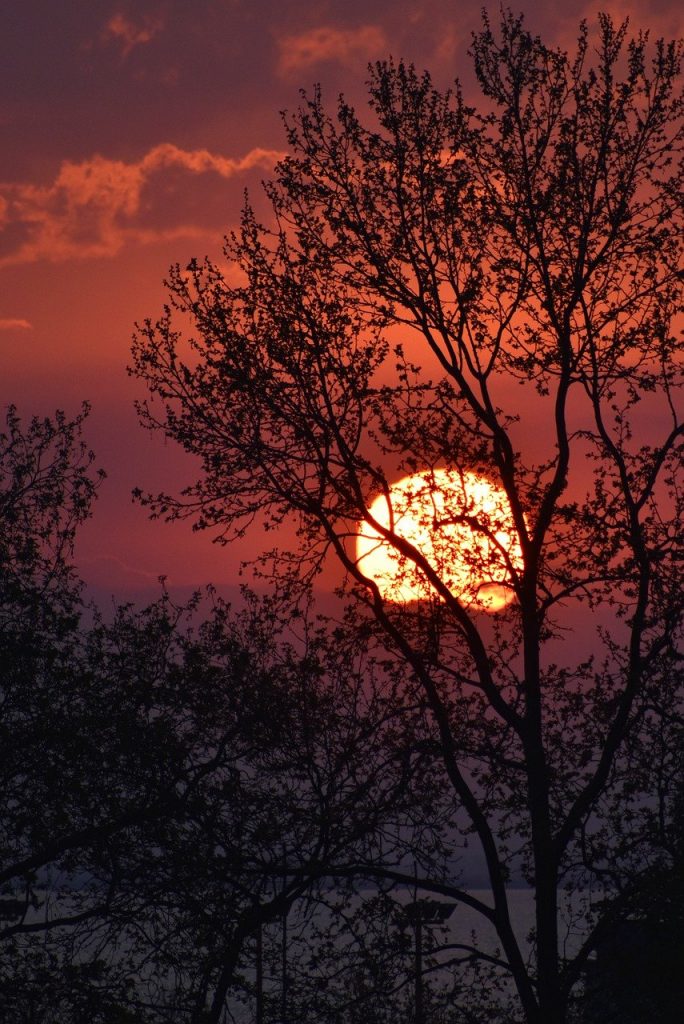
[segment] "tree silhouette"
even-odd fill
[[[312,893],[323,864],[374,847],[379,829],[399,835],[411,803],[426,801],[404,729],[393,726],[395,709],[405,704],[400,687],[387,685],[384,673],[356,632],[328,631],[275,602],[246,595],[238,614],[210,591],[178,606],[166,592],[148,607],[117,606],[108,619],[87,603],[71,558],[77,529],[88,515],[99,477],[80,436],[87,410],[71,421],[61,414],[23,426],[12,406],[0,442],[0,763],[4,793],[0,810],[0,1017],[9,1024],[31,1021],[219,1021],[228,992],[251,998],[252,947],[258,930],[276,924],[303,892]]]
[[[292,593],[312,580],[330,553],[344,567],[351,622],[360,632],[371,630],[420,697],[431,777],[452,829],[453,856],[438,868],[415,835],[413,851],[423,889],[464,897],[453,876],[458,834],[474,836],[486,862],[493,902],[474,901],[494,925],[525,1021],[561,1024],[604,927],[600,897],[618,893],[662,850],[675,779],[670,712],[681,697],[681,584],[674,562],[682,503],[678,478],[683,430],[677,409],[682,362],[674,320],[681,301],[681,98],[677,88],[681,47],[636,36],[601,15],[594,42],[583,25],[574,56],[547,47],[508,12],[495,32],[486,18],[470,49],[482,96],[478,108],[402,63],[378,63],[370,70],[368,123],[344,101],[329,115],[318,90],[285,122],[291,151],[266,189],[273,215],[262,225],[247,204],[239,231],[227,238],[225,256],[243,277],[231,286],[211,261],[171,269],[169,306],[159,322],[141,325],[132,366],[160,402],[141,405],[142,418],[201,459],[201,479],[178,496],[146,496],[154,515],[190,518],[225,541],[242,536],[257,517],[271,529],[296,520],[301,549],[274,553],[266,570],[274,584]],[[480,544],[471,548],[472,585],[453,588],[444,544],[423,551],[401,532],[389,492],[398,478],[440,471],[486,478],[504,491],[522,558],[511,558],[493,518],[460,495],[447,499],[443,518],[485,539],[515,599],[496,613],[483,610],[473,598],[488,569]],[[357,536],[375,530],[409,582],[425,581],[420,601],[392,601],[357,558]],[[513,925],[506,886],[512,869],[520,869],[534,890],[536,915],[531,964]],[[566,950],[558,929],[566,891],[585,896],[579,949]],[[436,534],[445,522],[423,506],[424,525]],[[187,347],[176,321],[188,316],[194,329]],[[372,514],[377,496],[385,497],[385,519]]]

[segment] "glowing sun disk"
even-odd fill
[[[389,496],[379,495],[370,506],[370,515],[376,523],[409,543],[421,553],[447,588],[466,605],[492,612],[502,609],[513,600],[509,564],[515,572],[522,568],[522,553],[505,492],[487,479],[472,472],[437,470],[421,472],[404,478],[391,485]],[[357,563],[365,576],[374,580],[385,598],[395,602],[417,601],[435,597],[436,590],[410,558],[405,557],[371,524],[362,522],[357,537]]]

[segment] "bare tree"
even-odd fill
[[[398,838],[412,802],[423,804],[417,762],[406,727],[394,725],[398,707],[405,713],[405,696],[399,682],[391,686],[356,632],[327,631],[279,604],[245,595],[240,613],[233,612],[211,591],[177,605],[166,592],[144,609],[118,605],[108,618],[84,602],[83,587],[71,559],[77,528],[87,518],[99,478],[92,470],[93,455],[79,439],[87,409],[71,421],[63,413],[24,425],[11,407],[0,441],[0,1017],[9,1024],[30,1021],[219,1021],[228,996],[253,997],[253,945],[259,930],[273,924],[321,880],[321,864],[365,855],[377,844],[379,829]]]
[[[369,72],[370,116],[366,124],[342,98],[331,115],[317,90],[285,124],[291,151],[266,189],[274,216],[263,226],[247,205],[240,229],[226,240],[226,256],[244,277],[233,287],[211,261],[171,269],[169,306],[160,321],[140,327],[132,366],[161,404],[142,404],[142,418],[201,459],[201,478],[179,496],[146,496],[155,515],[192,518],[228,543],[259,518],[272,528],[295,518],[302,550],[274,553],[269,570],[275,585],[291,587],[310,581],[331,552],[345,570],[352,617],[359,631],[371,629],[419,690],[427,721],[434,779],[454,827],[476,835],[487,867],[493,902],[476,901],[482,916],[494,923],[525,1021],[562,1024],[586,963],[612,919],[590,895],[619,895],[665,853],[676,774],[671,713],[681,699],[681,585],[675,562],[682,505],[679,471],[683,429],[678,410],[681,358],[674,320],[681,301],[681,97],[677,89],[681,48],[635,36],[601,15],[594,42],[583,24],[574,56],[547,47],[508,12],[495,32],[486,18],[470,49],[483,98],[478,109],[403,63],[378,63]],[[427,546],[403,531],[390,487],[400,478],[418,475],[428,493],[439,494],[438,480],[465,480],[468,473],[491,482],[505,498],[495,516],[452,485],[421,512]],[[511,918],[506,882],[517,863],[535,890],[534,956],[529,964]],[[356,542],[363,532],[384,545],[418,599],[401,600],[368,572]],[[559,934],[560,895],[567,890],[588,896],[579,948],[566,950]],[[425,860],[422,887],[465,898],[445,867],[440,875]],[[481,581],[508,590],[498,610],[478,599]],[[189,356],[176,316],[193,321]],[[456,557],[468,563],[465,583],[453,578]],[[502,513],[510,520],[513,540],[502,539]],[[447,527],[460,529],[457,553]]]

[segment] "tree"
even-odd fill
[[[103,986],[102,963],[71,963],[47,943],[55,933],[68,936],[105,914],[112,894],[112,887],[83,886],[90,851],[126,824],[94,809],[104,800],[106,785],[101,785],[101,764],[95,736],[109,725],[112,707],[105,708],[104,721],[96,716],[103,703],[81,658],[83,587],[71,561],[77,529],[86,520],[103,473],[93,470],[94,456],[80,438],[89,407],[85,404],[79,415],[69,420],[63,412],[23,424],[14,405],[7,409],[5,430],[0,435],[0,777],[3,786],[0,807],[0,1003],[3,1019],[18,1021],[77,1019],[123,1021],[111,997],[111,984]],[[97,1015],[91,998],[99,998]]]
[[[228,992],[252,998],[251,968],[256,931],[279,919],[320,876],[320,863],[373,845],[381,826],[387,836],[401,831],[415,758],[411,751],[383,762],[388,747],[401,748],[404,731],[393,726],[393,707],[404,702],[392,687],[372,685],[379,669],[356,634],[328,633],[270,601],[244,594],[243,609],[236,614],[210,590],[178,606],[167,593],[145,608],[117,606],[108,620],[82,599],[83,588],[71,559],[78,526],[87,518],[100,475],[92,472],[93,456],[79,439],[87,408],[76,418],[33,419],[25,428],[12,406],[0,442],[0,761],[3,800],[0,806],[0,1016],[10,1024],[33,1021],[219,1021]]]
[[[145,496],[155,515],[190,518],[225,542],[242,535],[256,517],[271,528],[295,518],[302,549],[274,554],[268,571],[275,585],[292,589],[311,581],[330,552],[344,568],[352,624],[375,635],[422,696],[433,776],[456,835],[465,828],[479,842],[489,875],[493,904],[478,907],[495,928],[525,1021],[561,1024],[605,923],[591,893],[614,894],[659,854],[657,830],[665,828],[674,786],[669,713],[681,699],[681,585],[674,558],[681,511],[681,356],[674,319],[681,302],[681,47],[636,36],[600,15],[595,45],[583,24],[575,56],[548,47],[509,12],[495,33],[486,18],[470,49],[483,99],[477,108],[403,63],[380,62],[370,70],[368,124],[344,101],[329,115],[318,90],[285,123],[291,150],[266,188],[273,216],[265,226],[247,204],[240,229],[226,240],[225,257],[243,273],[242,284],[230,285],[210,260],[170,270],[170,303],[159,322],[142,324],[135,343],[133,370],[162,404],[141,404],[141,417],[201,460],[201,478],[179,495]],[[488,541],[460,594],[451,577],[447,540],[427,550],[411,542],[391,515],[391,482],[418,472],[434,492],[438,470],[487,478],[503,491],[520,554],[502,541],[496,517],[474,506],[458,487],[422,515],[433,538],[450,523]],[[354,541],[374,530],[408,580],[424,580],[421,600],[397,601],[364,572]],[[536,916],[531,967],[511,920],[506,881],[517,864],[534,889]],[[566,953],[558,931],[565,891],[586,897],[580,949]],[[514,599],[497,612],[484,610],[474,597],[493,565]],[[415,840],[422,887],[464,898],[446,867],[439,876]],[[176,317],[189,318],[194,329],[188,353]],[[384,496],[385,519],[373,510],[378,495]]]
[[[306,893],[308,910],[317,899],[322,864],[362,857],[385,835],[387,847],[399,848],[412,788],[424,786],[413,778],[414,753],[409,749],[400,756],[388,756],[406,741],[394,722],[395,690],[373,683],[379,670],[359,640],[337,629],[331,637],[275,603],[245,596],[245,608],[234,613],[216,597],[197,625],[186,615],[173,621],[167,600],[135,614],[126,609],[92,639],[99,686],[119,694],[129,745],[119,753],[117,784],[129,796],[141,789],[156,812],[112,836],[101,856],[90,861],[102,886],[116,867],[116,889],[97,939],[103,949],[125,950],[127,972],[141,980],[130,1003],[156,1021],[217,1022],[224,1019],[226,1000],[254,1000],[255,939],[262,929],[274,936],[280,922]],[[294,913],[288,922],[291,936],[298,928]]]
[[[87,407],[71,422],[60,412],[52,419],[33,419],[25,430],[14,407],[8,407],[6,432],[0,435],[0,662],[3,671],[0,681],[0,774],[3,794],[0,827],[0,882],[3,897],[9,894],[11,899],[2,903],[2,936],[6,939],[20,930],[36,905],[35,887],[36,871],[80,842],[69,829],[60,842],[60,818],[68,790],[60,790],[59,763],[65,767],[64,778],[77,769],[68,754],[68,725],[79,713],[70,706],[72,671],[70,664],[82,609],[81,586],[70,561],[77,527],[88,515],[99,477],[92,470],[93,455],[79,439]],[[51,764],[50,753],[61,753]]]
[[[0,584],[0,625],[6,638],[25,610],[38,617],[44,629],[54,631],[59,624],[70,621],[68,615],[79,603],[80,585],[70,562],[77,528],[89,516],[91,504],[104,474],[92,471],[94,455],[81,440],[82,427],[90,408],[85,404],[80,414],[71,421],[59,410],[53,419],[34,417],[25,430],[15,407],[11,405],[7,408],[5,432],[0,433],[0,515],[3,526],[0,542]],[[43,621],[42,616],[49,611],[51,619]]]

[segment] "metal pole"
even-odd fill
[[[422,920],[419,912],[416,916],[415,925],[415,1024],[423,1024],[423,997],[422,974]]]
[[[281,969],[282,978],[281,1003],[281,1018],[282,1024],[287,1024],[287,926],[287,910],[283,910],[282,927]]]
[[[256,940],[256,1024],[264,1024],[263,1007],[263,950],[262,925],[260,921],[257,929]]]
[[[282,926],[281,969],[281,981],[282,985],[281,994],[281,1024],[287,1024],[288,1015],[287,1010],[287,989],[288,985],[287,972],[287,919],[289,908],[286,904],[283,909]],[[287,866],[285,849],[283,846],[282,857],[282,877],[283,895],[287,887]]]

